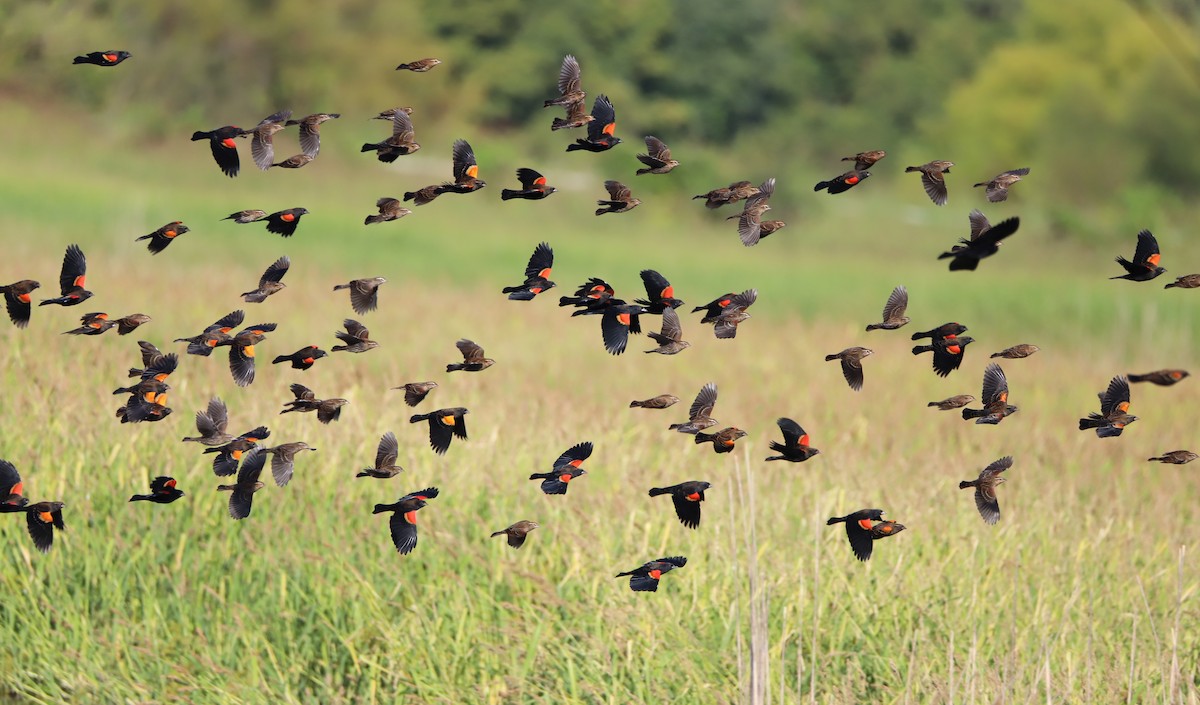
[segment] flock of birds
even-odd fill
[[[263,425],[235,437],[227,432],[228,410],[222,399],[215,397],[194,417],[199,436],[182,438],[203,445],[217,477],[237,477],[216,489],[230,492],[229,513],[234,520],[249,517],[269,455],[273,480],[281,488],[291,480],[297,455],[314,448],[303,442],[263,446],[271,432]],[[622,355],[632,334],[641,333],[640,316],[661,315],[661,333],[647,332],[658,346],[644,352],[673,355],[687,349],[672,285],[660,272],[640,271],[647,298],[627,302],[603,279],[592,277],[558,302],[575,316],[599,315],[603,343],[609,354]],[[230,125],[194,133],[192,141],[207,140],[219,169],[230,178],[240,173],[237,139],[249,137],[252,160],[262,170],[305,167],[320,151],[320,125],[341,115],[321,112],[294,121],[285,109],[266,118],[249,131]],[[587,111],[579,63],[570,54],[563,59],[558,79],[558,96],[545,101],[544,107],[562,107],[566,115],[552,120],[551,130],[586,127],[586,136],[566,146],[567,151],[605,152],[620,144],[613,103],[601,94]],[[245,312],[237,309],[193,336],[181,338],[188,354],[209,357],[218,347],[228,347],[229,370],[238,387],[254,383],[258,347],[277,326],[270,322],[243,326]],[[157,422],[169,416],[167,381],[180,359],[147,341],[138,341],[142,365],[127,372],[138,381],[113,393],[130,395],[115,413],[122,423]],[[429,185],[395,198],[380,198],[365,225],[397,220],[413,213],[402,204],[425,205],[446,194],[469,194],[486,187],[470,143],[460,139],[452,145],[452,181]],[[742,180],[697,196],[711,210],[742,201],[742,212],[733,216],[741,242],[750,247],[787,225],[782,220],[764,220],[776,185],[773,177],[757,186]],[[1145,374],[1114,377],[1100,396],[1100,411],[1079,420],[1079,430],[1094,429],[1100,438],[1116,437],[1138,417],[1130,415],[1130,381],[1170,386],[1189,376],[1186,370],[1161,370]],[[0,513],[24,513],[34,545],[43,552],[51,549],[55,531],[64,529],[62,502],[27,500],[17,468],[0,460]],[[960,409],[964,420],[996,425],[1015,413],[1003,368],[994,361],[984,369],[979,409],[967,408],[976,397],[964,394],[927,404],[940,410]],[[1019,228],[1017,216],[992,225],[979,210],[971,211],[969,235],[939,257],[950,260],[949,270],[973,270]],[[684,421],[668,427],[727,454],[747,432],[732,426],[711,432],[718,385],[709,382],[699,390]],[[910,337],[931,342],[913,347],[913,355],[931,352],[933,372],[944,378],[960,367],[968,344],[967,325],[949,322]],[[390,512],[390,536],[399,553],[408,554],[417,546],[417,512],[440,494],[431,486],[374,506],[374,514]],[[883,518],[883,509],[867,508],[829,519],[828,525],[843,523],[852,552],[861,562],[870,559],[875,541],[904,531],[904,525]],[[719,339],[733,339],[757,298],[757,289],[725,293],[694,309]],[[410,106],[383,110],[376,118],[392,122],[391,137],[361,147],[385,164],[418,151]],[[450,407],[411,416],[411,423],[427,423],[430,447],[438,454],[446,454],[454,439],[467,440],[466,408]],[[981,469],[976,479],[960,482],[960,489],[973,488],[976,507],[984,521],[993,525],[1001,519],[996,489],[1014,460],[1007,455]],[[531,474],[545,494],[564,495],[594,449],[584,441],[562,452],[546,472]],[[509,299],[526,302],[556,286],[551,277],[555,253],[542,241],[529,258],[522,283],[502,289]],[[86,288],[86,258],[78,244],[66,249],[59,280],[60,297],[41,300],[40,305],[76,306],[93,296]],[[679,521],[697,530],[709,482],[689,481],[648,491],[650,496],[670,495]],[[1164,274],[1158,244],[1149,230],[1140,232],[1132,261],[1117,257],[1125,273],[1114,277],[1143,283]],[[783,442],[772,441],[770,461],[805,462],[820,453],[799,423],[787,417],[777,419]],[[280,413],[315,413],[321,423],[337,422],[346,398],[321,399],[304,385],[291,384],[293,398]],[[844,158],[853,168],[813,188],[839,195],[862,183],[887,152],[875,149]],[[268,214],[261,210],[238,211],[225,218],[241,224],[266,220],[267,230],[287,238],[295,233],[306,210],[300,206]],[[100,335],[114,327],[124,336],[152,319],[139,313],[117,319],[100,312],[85,314],[71,335]],[[19,329],[29,326],[36,280],[23,280],[1,287],[10,319]],[[656,591],[662,575],[687,563],[686,556],[667,556],[625,572],[633,591]],[[946,178],[954,162],[937,160],[904,169],[919,174],[928,199],[940,207],[948,202]],[[501,199],[541,200],[557,191],[542,174],[527,166],[516,171],[519,188],[501,190]],[[241,294],[246,303],[261,303],[284,288],[291,260],[284,255],[266,268],[255,289]],[[390,431],[381,437],[373,464],[356,477],[389,479],[399,474],[397,437]],[[352,310],[361,317],[376,309],[382,277],[356,279],[333,288],[348,291]],[[648,135],[636,175],[669,173],[679,165],[662,139]],[[909,323],[907,288],[898,285],[883,306],[882,321],[866,326],[866,331],[899,329]],[[873,351],[856,345],[825,357],[839,362],[847,385],[856,392],[864,386],[863,362]],[[348,317],[331,352],[365,353],[379,347],[363,324]],[[641,204],[627,185],[609,179],[595,214],[626,213]],[[495,364],[479,344],[464,338],[456,343],[463,361],[447,364],[446,372],[482,372]],[[992,204],[1005,201],[1011,188],[1031,171],[1020,167],[975,184]],[[169,504],[184,495],[172,477],[156,477],[148,494],[136,494],[129,500]],[[163,251],[189,228],[176,220],[141,238],[155,255]],[[272,360],[304,371],[329,354],[314,344]],[[276,163],[273,136],[290,126],[298,126],[301,152]],[[494,533],[518,549],[539,524],[525,519]],[[126,51],[102,51],[76,57],[74,63],[111,67],[131,58]],[[406,403],[414,408],[439,386],[434,380],[402,384]],[[1020,343],[990,356],[1013,361],[1038,353],[1038,346]],[[666,394],[629,403],[631,408],[667,409],[681,400]],[[1178,465],[1196,459],[1196,453],[1180,449],[1149,459]],[[397,69],[425,73],[442,63],[430,58],[401,64]],[[1200,273],[1180,277],[1165,288],[1199,288]]]

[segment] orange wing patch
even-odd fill
[[[456,422],[454,415],[449,415],[441,417],[441,422],[445,425],[454,426]]]
[[[79,275],[74,281],[74,286],[80,288],[85,287],[86,275]]]
[[[285,221],[290,222],[295,220],[295,215],[289,213],[281,215],[281,219]]]
[[[648,576],[655,580],[659,580],[662,573],[662,571],[656,569],[649,571]]]
[[[31,294],[22,294],[17,297],[21,302],[26,303],[31,303]]]
[[[540,270],[537,276],[540,278],[548,279],[552,272],[552,268],[548,267]]]
[[[242,353],[248,357],[253,358],[255,355],[254,345],[247,345],[242,347]]]
[[[227,138],[221,141],[222,146],[232,149],[236,149],[236,145],[235,141],[231,138]]]
[[[616,123],[614,122],[607,125],[602,129],[602,133],[611,136],[615,136],[615,131]]]
[[[860,519],[857,524],[862,528],[869,531],[872,527],[870,519]]]
[[[471,178],[477,178],[478,174],[478,165],[472,165],[466,169],[464,173]]]
[[[51,513],[47,512],[41,512],[38,516],[40,520],[44,523],[49,524],[53,522],[53,517]]]
[[[1159,264],[1161,259],[1161,255],[1157,253],[1150,255],[1147,259],[1147,263],[1151,266],[1157,267]]]
[[[630,320],[631,322],[630,314],[623,313],[616,316],[616,320],[623,325],[630,326]]]
[[[417,524],[416,515],[416,511],[410,511],[403,515],[405,521],[410,524],[415,525]]]
[[[804,434],[806,435],[801,436],[797,444],[801,447],[808,447],[810,443],[809,434]]]
[[[699,493],[693,493],[686,496],[686,500],[687,499],[694,502],[700,501],[700,497]]]
[[[673,293],[673,286],[669,286],[664,288],[660,294],[660,298],[674,298]]]
[[[538,178],[533,181],[533,186],[544,186],[548,183],[544,176]]]

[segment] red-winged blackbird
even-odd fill
[[[363,315],[377,308],[378,288],[388,281],[382,277],[373,277],[353,280],[345,284],[340,284],[333,287],[334,291],[348,289],[350,294],[350,301],[353,309],[358,315]]]
[[[653,397],[649,399],[631,401],[628,408],[664,409],[674,405],[680,401],[678,397],[666,394]]]
[[[235,126],[224,126],[210,131],[197,131],[192,134],[191,141],[198,141],[206,139],[210,142],[210,147],[213,158],[223,173],[231,178],[236,177],[240,170],[240,161],[237,149],[236,138],[243,137],[249,133]]]
[[[906,287],[902,285],[894,288],[887,300],[882,311],[882,322],[875,324],[870,324],[865,327],[867,332],[878,329],[894,330],[909,323],[911,319],[905,315],[908,304],[908,293]]]
[[[788,417],[780,417],[776,422],[785,438],[782,444],[775,441],[770,441],[769,446],[771,450],[781,454],[765,458],[766,461],[785,460],[791,462],[803,462],[820,453],[820,450],[810,446],[809,435],[798,423]]]
[[[0,513],[15,513],[24,511],[24,507],[28,504],[28,499],[23,496],[23,484],[19,473],[13,464],[6,460],[0,460]]]
[[[288,120],[284,126],[299,125],[299,142],[304,155],[310,160],[316,158],[320,149],[320,136],[319,127],[323,122],[333,119],[340,118],[340,114],[332,113],[318,113],[309,115],[299,120]]]
[[[401,389],[405,390],[405,403],[411,407],[415,407],[434,389],[438,387],[438,383],[431,381],[419,382],[408,383],[392,389]]]
[[[442,193],[453,193],[464,194],[473,192],[486,187],[486,182],[478,177],[479,169],[475,155],[470,144],[465,139],[457,139],[452,146],[452,156],[454,180],[453,184],[446,184],[441,187]]]
[[[627,304],[607,307],[603,311],[601,321],[602,337],[606,350],[613,355],[620,355],[625,351],[630,333],[641,334],[639,316],[647,311],[641,306]]]
[[[673,355],[691,346],[689,342],[682,340],[682,330],[679,318],[674,309],[668,308],[662,311],[662,326],[661,333],[647,332],[647,335],[657,343],[658,347],[643,352],[650,353],[658,353],[666,355]]]
[[[1189,289],[1200,288],[1200,274],[1190,274],[1177,277],[1175,282],[1165,285],[1164,289],[1176,288]]]
[[[577,289],[574,295],[560,297],[558,305],[562,307],[567,306],[573,306],[584,310],[572,312],[572,316],[600,313],[610,306],[622,305],[627,303],[620,299],[614,298],[615,291],[611,285],[601,279],[592,277]]]
[[[1171,386],[1188,377],[1190,373],[1184,370],[1178,369],[1164,369],[1142,374],[1128,374],[1128,381],[1132,383],[1149,382],[1161,386]]]
[[[198,442],[207,446],[218,446],[226,444],[234,439],[226,431],[228,420],[228,412],[225,403],[218,397],[214,396],[210,400],[206,410],[196,412],[195,421],[199,437],[183,437],[182,442]]]
[[[569,113],[572,106],[583,103],[586,95],[581,86],[581,74],[579,64],[574,56],[567,54],[561,62],[557,85],[559,94],[557,98],[544,101],[543,107],[560,106],[567,108]]]
[[[887,156],[886,151],[882,150],[870,150],[872,151],[861,152],[851,157],[844,157],[840,161],[851,161],[855,162],[855,170],[861,171],[869,168],[879,161]]]
[[[297,228],[301,217],[309,213],[308,209],[301,207],[297,207],[284,210],[273,213],[267,216],[267,231],[286,237],[292,236],[295,232]]]
[[[302,167],[313,161],[313,157],[302,153],[290,157],[281,162],[271,164],[272,167],[277,167],[289,169],[297,169]]]
[[[365,218],[364,225],[394,221],[411,214],[411,210],[402,206],[402,202],[398,199],[390,197],[385,197],[377,200],[376,206],[379,211],[379,215],[370,215]]]
[[[705,315],[701,320],[701,324],[714,323],[714,331],[717,338],[733,338],[736,334],[736,326],[750,316],[743,311],[756,301],[757,295],[757,289],[751,289],[738,294],[726,294],[704,306],[696,307],[692,312],[705,311]]]
[[[378,347],[379,343],[369,339],[370,331],[359,322],[352,319],[344,319],[343,324],[345,331],[335,331],[335,337],[347,344],[343,345],[336,345],[331,348],[331,352],[346,351],[352,353],[361,353],[369,351]]]
[[[167,396],[165,392],[148,392],[142,396],[132,396],[125,405],[118,408],[115,415],[119,418],[122,424],[126,423],[153,422],[160,421],[171,414],[172,410],[166,406]]]
[[[705,312],[700,323],[715,323],[723,310],[731,304],[736,294],[731,292],[722,295],[707,304],[693,308],[692,313],[703,311]]]
[[[1020,222],[1018,217],[1009,218],[991,227],[986,218],[978,211],[972,211],[971,216],[971,239],[960,239],[960,244],[939,255],[938,259],[953,258],[949,265],[949,271],[958,271],[962,270],[973,271],[977,268],[981,259],[991,256],[997,253],[1003,240],[1018,231]]]
[[[989,202],[1002,202],[1007,199],[1009,187],[1021,180],[1022,177],[1031,173],[1028,167],[1003,172],[990,180],[974,184],[974,187],[985,187],[986,196]]]
[[[356,477],[370,477],[380,479],[388,479],[403,471],[402,467],[396,464],[398,457],[398,445],[395,435],[390,431],[382,436],[378,445],[373,467],[366,468],[356,474]]]
[[[820,181],[814,187],[814,192],[825,190],[831,195],[842,193],[852,188],[871,176],[871,172],[855,168],[827,181]]]
[[[258,446],[258,441],[264,439],[269,435],[269,431],[264,427],[259,428],[236,438],[225,445],[207,448],[204,452],[206,454],[213,453],[217,454],[212,463],[214,474],[220,477],[232,475],[236,472],[240,463],[247,452]]]
[[[426,72],[443,62],[439,59],[435,58],[426,58],[401,64],[396,67],[396,70],[406,70],[414,72]]]
[[[253,447],[246,452],[241,468],[238,470],[236,483],[231,485],[218,485],[217,491],[231,491],[228,507],[230,516],[237,521],[249,516],[251,512],[254,494],[266,485],[258,479],[265,465],[267,453],[260,447]]]
[[[139,237],[134,241],[151,240],[147,245],[149,251],[153,254],[158,254],[167,248],[173,241],[177,237],[190,231],[190,229],[180,221],[174,221],[161,227],[152,233]]]
[[[345,398],[317,399],[315,393],[310,389],[302,385],[294,383],[289,387],[296,399],[284,403],[286,407],[280,414],[292,412],[307,412],[316,411],[318,420],[325,425],[340,419],[341,407],[349,403]]]
[[[173,353],[164,356],[157,347],[147,341],[138,341],[142,360],[143,368],[129,368],[128,377],[154,378],[163,381],[176,369],[179,357]]]
[[[758,193],[759,189],[747,181],[732,182],[729,186],[712,190],[704,194],[693,196],[692,200],[704,199],[706,208],[713,209],[743,200]]]
[[[717,384],[710,382],[703,386],[690,406],[688,422],[680,424],[671,424],[667,429],[684,433],[693,434],[717,424],[717,420],[711,417],[718,395]]]
[[[175,339],[174,342],[188,342],[187,354],[209,356],[214,349],[223,344],[227,344],[232,338],[230,332],[236,327],[241,324],[244,318],[244,310],[235,310],[205,328],[201,334],[188,338]]]
[[[604,182],[605,189],[609,192],[609,200],[597,199],[597,204],[603,207],[595,210],[597,216],[608,213],[624,213],[629,211],[641,204],[640,199],[632,197],[630,188],[614,180],[609,180]]]
[[[907,528],[896,521],[886,520],[875,524],[871,528],[871,534],[872,540],[877,540],[891,536]]]
[[[316,359],[326,357],[327,353],[314,345],[309,345],[301,349],[290,355],[282,355],[278,356],[274,359],[272,364],[279,364],[285,362],[290,362],[292,369],[306,370],[310,368],[314,365]]]
[[[975,488],[975,503],[982,518],[987,524],[992,525],[996,524],[1000,518],[1000,510],[995,491],[996,486],[1007,481],[999,474],[1012,467],[1013,461],[1012,456],[1006,456],[993,462],[980,471],[977,479],[972,481],[960,481],[959,490],[971,487]]]
[[[270,296],[280,291],[287,286],[280,281],[287,273],[290,267],[290,258],[285,255],[273,262],[263,273],[258,283],[257,289],[241,294],[246,302],[260,303]]]
[[[460,407],[440,409],[426,414],[413,415],[410,419],[410,424],[428,420],[429,430],[430,446],[438,455],[445,454],[451,443],[452,436],[456,436],[462,440],[468,439],[464,416],[470,411]]]
[[[553,249],[546,242],[538,243],[529,259],[525,271],[525,280],[523,284],[516,286],[503,288],[502,293],[508,294],[508,299],[526,301],[531,300],[538,294],[555,287],[555,283],[549,280],[552,270],[554,259]]]
[[[683,305],[683,301],[674,297],[673,287],[665,277],[655,270],[647,269],[639,273],[647,293],[647,299],[636,299],[634,303],[644,306],[648,314],[660,314],[668,307],[673,309]]]
[[[447,364],[446,372],[460,371],[477,372],[487,369],[495,363],[493,359],[485,357],[484,349],[473,341],[466,339],[460,339],[456,345],[463,357],[464,362]]]
[[[1133,281],[1150,281],[1167,271],[1159,265],[1161,259],[1159,247],[1157,241],[1149,230],[1143,230],[1138,233],[1138,241],[1132,263],[1119,255],[1115,261],[1123,267],[1127,273],[1110,279],[1125,279]]]
[[[147,315],[139,313],[135,313],[115,320],[118,330],[118,335],[126,335],[132,332],[142,325],[152,321],[151,317]]]
[[[936,374],[941,377],[946,377],[953,371],[959,368],[963,359],[966,347],[975,341],[970,336],[959,337],[953,334],[940,338],[936,338],[931,345],[919,345],[912,348],[913,355],[933,351],[932,366]]]
[[[309,446],[306,442],[293,442],[263,449],[263,453],[268,453],[272,455],[272,476],[277,486],[282,487],[286,486],[293,477],[295,458],[303,450],[317,451],[317,448]]]
[[[738,219],[738,232],[741,240],[745,246],[752,246],[757,244],[763,235],[762,230],[762,215],[771,209],[769,201],[774,192],[775,180],[772,176],[758,187],[758,192],[746,199],[741,214],[727,217],[726,219]]]
[[[649,174],[666,174],[679,165],[678,161],[671,158],[671,153],[666,144],[656,137],[647,135],[644,139],[648,154],[636,154],[637,159],[648,168],[636,170],[636,175]]]
[[[649,493],[650,498],[665,494],[670,494],[678,517],[682,524],[687,528],[696,529],[701,521],[701,510],[700,503],[705,501],[704,492],[711,487],[711,483],[700,481],[688,481],[677,485],[661,488],[650,488]]]
[[[32,280],[22,280],[6,286],[0,286],[0,291],[4,296],[9,317],[13,324],[20,328],[27,328],[31,314],[31,292],[41,287],[39,282]]]
[[[1127,425],[1136,421],[1138,417],[1128,414],[1130,403],[1130,391],[1128,379],[1122,375],[1111,379],[1106,391],[1101,394],[1101,409],[1099,414],[1089,413],[1088,417],[1079,420],[1079,430],[1095,429],[1098,438],[1119,437]]]
[[[1196,453],[1186,450],[1177,450],[1165,453],[1161,456],[1148,458],[1149,461],[1157,461],[1166,464],[1175,464],[1180,465],[1189,463],[1195,460],[1199,457]]]
[[[547,495],[563,495],[567,493],[568,485],[571,480],[587,473],[581,466],[583,461],[589,458],[593,450],[593,444],[589,442],[582,442],[563,452],[554,462],[551,471],[544,473],[534,473],[530,475],[529,480],[542,479],[541,490]]]
[[[176,487],[176,480],[168,476],[158,476],[150,482],[150,494],[134,494],[129,501],[147,501],[164,504],[170,503],[182,497],[184,493]]]
[[[503,530],[492,533],[490,537],[505,535],[509,546],[513,548],[520,548],[524,543],[528,534],[533,530],[540,526],[537,522],[526,520],[516,522]]]
[[[848,540],[854,554],[859,561],[866,561],[870,559],[873,551],[872,521],[883,521],[883,509],[863,509],[841,517],[832,517],[827,520],[827,525],[833,525],[839,523],[844,523]]]
[[[1038,346],[1030,344],[1018,344],[991,355],[992,358],[1019,359],[1028,357],[1041,350]]]
[[[76,305],[92,297],[93,293],[85,289],[87,263],[83,252],[78,245],[72,244],[66,249],[59,279],[61,296],[53,299],[45,299],[40,302],[39,306],[54,304],[66,306]]]
[[[934,329],[928,331],[913,333],[910,339],[915,341],[924,338],[932,338],[936,340],[959,336],[967,331],[967,327],[956,322],[948,322]]]
[[[22,509],[26,514],[28,532],[33,540],[36,548],[42,553],[46,553],[52,548],[54,537],[54,529],[65,530],[65,524],[62,517],[62,511],[65,506],[62,502],[45,501],[26,505]]]
[[[409,114],[400,110],[393,113],[390,117],[392,121],[392,136],[378,143],[367,143],[362,145],[361,152],[376,151],[378,161],[386,163],[393,163],[398,157],[413,154],[421,148],[420,144],[415,141],[415,131]]]
[[[221,220],[234,220],[235,223],[242,224],[246,224],[266,218],[268,214],[262,210],[253,209],[240,211],[231,214]]]
[[[252,158],[260,170],[267,171],[272,165],[274,160],[273,137],[276,132],[284,129],[285,123],[291,115],[291,110],[282,110],[265,118],[247,133],[252,135],[251,148]]]
[[[393,120],[396,113],[401,112],[411,116],[413,113],[413,107],[394,107],[382,111],[376,116],[370,119],[388,120],[389,121]]]
[[[88,64],[106,67],[114,66],[131,57],[131,53],[127,51],[112,50],[91,52],[81,56],[76,56],[73,60],[73,65],[84,64]]]
[[[616,123],[615,110],[606,95],[601,94],[595,99],[591,112],[592,120],[587,122],[587,139],[577,139],[575,143],[567,146],[566,152],[581,150],[596,153],[606,151],[619,144],[622,140],[615,136]]]
[[[839,360],[844,377],[850,388],[855,391],[861,391],[864,380],[862,365],[862,359],[873,354],[872,350],[861,347],[852,347],[835,354],[825,355],[825,361]]]
[[[255,376],[256,345],[266,339],[264,334],[276,330],[276,323],[262,323],[244,329],[228,340],[217,343],[218,346],[225,345],[230,346],[229,357],[229,366],[233,380],[239,387],[246,387],[253,383]]]
[[[948,161],[936,160],[919,166],[912,166],[906,167],[905,172],[920,172],[924,189],[931,201],[939,206],[944,206],[948,198],[944,175],[950,173],[950,169],[955,163]]]
[[[711,442],[715,453],[730,453],[734,448],[737,440],[747,435],[746,432],[735,427],[727,427],[715,433],[710,434],[702,431],[697,432],[694,437],[694,442],[697,444]]]
[[[974,401],[976,397],[968,394],[966,395],[959,395],[950,397],[946,399],[927,403],[927,407],[936,407],[940,410],[952,410],[961,408]]]
[[[416,547],[418,539],[416,512],[427,505],[429,499],[436,498],[439,494],[439,488],[431,487],[401,497],[397,502],[389,505],[383,504],[376,504],[372,513],[379,514],[388,511],[394,512],[389,522],[391,538],[398,552],[402,554],[408,554]]]
[[[516,175],[522,186],[519,190],[507,189],[501,189],[501,200],[521,199],[530,200],[540,200],[555,192],[556,188],[547,184],[546,177],[532,169],[523,167],[516,170]]]
[[[163,394],[169,390],[171,386],[164,382],[152,378],[144,379],[133,385],[127,387],[115,389],[112,395],[116,395],[128,393],[134,396],[143,398],[146,402],[154,402],[160,394]]]
[[[93,336],[102,334],[117,324],[110,320],[107,313],[99,312],[86,313],[80,318],[81,326],[63,333],[73,335],[86,335]]]
[[[1001,367],[995,363],[990,363],[985,369],[983,377],[981,399],[984,408],[978,410],[963,408],[962,413],[963,420],[976,419],[975,424],[999,424],[1004,418],[1018,412],[1018,407],[1007,403],[1009,392],[1006,377]]]
[[[676,568],[685,567],[688,558],[681,556],[672,556],[645,563],[640,567],[630,571],[618,573],[615,577],[630,576],[630,588],[634,591],[657,591],[660,578],[664,574]]]

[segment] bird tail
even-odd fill
[[[632,571],[628,572],[623,572],[619,573],[614,577],[618,578],[633,575]]]
[[[385,512],[394,509],[394,505],[376,504],[373,509],[372,514],[377,514]]]
[[[1178,287],[1177,283],[1169,283],[1164,286],[1164,289],[1168,289]]]
[[[876,324],[868,324],[865,330],[869,332],[870,331],[875,330],[881,328],[881,326]]]
[[[905,173],[915,172],[919,172],[921,170],[917,167],[913,166],[910,166],[905,168]]]
[[[927,352],[933,351],[934,347],[931,345],[917,345],[912,348],[912,354],[917,355],[922,353]]]
[[[816,192],[826,189],[831,183],[827,181],[821,181],[816,184],[813,189],[815,193]]]
[[[374,215],[370,216],[367,216],[364,221],[364,225],[374,224],[387,221],[387,217],[383,215]]]
[[[1003,357],[1003,353],[994,353],[989,356],[990,358],[994,358]]]
[[[831,361],[837,359],[838,359],[838,355],[834,354],[830,354],[825,356],[825,361]]]
[[[350,288],[350,284],[341,284],[333,286],[333,291]]]
[[[432,414],[420,414],[414,415],[410,418],[410,423],[416,423],[427,420],[432,417]]]
[[[80,64],[89,63],[87,56],[76,56],[73,60],[73,65]]]
[[[1165,462],[1167,458],[1163,457],[1150,457],[1152,458],[1148,458],[1148,461],[1156,461]]]
[[[377,145],[375,144],[368,143],[362,145],[361,152],[373,151],[377,150]]]
[[[457,371],[461,371],[465,368],[465,364],[457,364],[451,363],[453,364],[447,364],[446,369],[447,372]]]
[[[288,362],[291,358],[287,356],[281,355],[274,358],[272,364],[279,364],[284,362]]]
[[[710,434],[702,432],[696,432],[694,439],[694,443],[699,444],[713,440],[715,434]]]
[[[641,408],[645,405],[640,401],[630,401],[629,408]]]
[[[555,473],[551,472],[546,473],[535,473],[531,474],[529,478],[530,480],[539,479],[549,479],[555,476]]]
[[[574,144],[567,145],[566,152],[582,150],[583,147],[576,143]]]
[[[407,202],[407,201],[411,201],[415,199],[418,193],[412,192],[405,192],[403,196],[403,200]]]
[[[649,491],[649,496],[652,497],[659,496],[665,494],[670,494],[671,490],[664,488],[651,488]]]
[[[770,450],[778,452],[783,452],[786,450],[786,446],[775,441],[770,441],[769,446]]]
[[[153,495],[134,495],[130,498],[129,502],[140,501],[148,501],[153,499]]]
[[[1084,430],[1103,427],[1107,423],[1105,419],[1096,415],[1091,415],[1087,418],[1081,418],[1079,421],[1079,430]]]
[[[955,257],[957,253],[951,252],[945,252],[940,254],[937,259],[940,260]]]
[[[929,402],[928,404],[927,402],[927,407],[934,407],[938,406],[938,402]]]
[[[964,489],[975,486],[976,483],[973,481],[960,481],[959,486],[959,490]]]
[[[843,523],[846,521],[846,517],[830,517],[827,521],[827,525],[833,525],[839,523]]]
[[[201,131],[195,131],[191,137],[191,141],[197,141],[209,138],[209,134]]]
[[[518,191],[509,189],[502,189],[501,194],[501,199],[506,201],[518,197]]]
[[[1134,383],[1139,383],[1148,380],[1148,375],[1128,374],[1127,377],[1129,382]]]
[[[965,420],[976,418],[980,418],[989,415],[985,408],[977,410],[968,408],[962,408],[962,418]]]
[[[490,537],[494,537],[498,536],[503,535],[507,532],[503,531],[496,531],[498,532],[493,532],[490,536]]]

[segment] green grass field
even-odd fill
[[[1111,282],[1114,255],[1132,253],[1134,231],[1111,233],[1112,248],[1087,250],[1055,238],[1041,214],[1022,211],[1020,196],[993,208],[960,187],[945,210],[929,205],[918,186],[892,173],[834,200],[809,192],[810,174],[781,170],[774,212],[790,226],[755,248],[742,248],[731,225],[686,197],[720,184],[632,179],[634,144],[587,162],[543,155],[562,192],[542,203],[500,203],[498,192],[521,161],[473,137],[489,187],[479,195],[445,197],[397,223],[363,227],[375,199],[446,178],[450,137],[389,168],[355,151],[373,126],[349,116],[324,128],[331,137],[319,160],[300,172],[262,174],[247,167],[236,181],[221,177],[203,144],[142,144],[128,135],[61,130],[53,151],[29,141],[6,148],[16,167],[0,172],[0,218],[6,253],[0,280],[39,279],[49,297],[65,245],[78,241],[88,254],[91,301],[73,309],[37,308],[29,330],[0,327],[4,353],[0,456],[18,465],[30,498],[66,501],[66,529],[47,556],[35,552],[20,517],[0,516],[0,702],[259,703],[1197,702],[1200,698],[1195,466],[1158,466],[1145,458],[1196,444],[1197,381],[1168,388],[1134,385],[1132,412],[1142,418],[1117,440],[1075,430],[1112,375],[1170,367],[1195,368],[1200,347],[1199,293],[1161,289],[1170,276],[1200,270],[1200,246],[1181,229],[1157,230],[1169,275],[1151,284]],[[673,358],[643,355],[644,335],[618,359],[604,353],[596,318],[570,319],[554,302],[589,276],[603,276],[630,299],[646,266],[666,273],[690,309],[726,291],[757,287],[761,296],[735,341],[716,341],[695,315],[682,316],[692,348]],[[259,348],[258,380],[247,390],[233,386],[224,355],[185,357],[171,380],[173,416],[158,424],[120,425],[112,414],[141,338],[182,354],[181,338],[235,308],[280,326]],[[259,492],[251,518],[232,522],[202,449],[179,441],[212,394],[229,403],[232,433],[269,424],[272,444],[303,439],[320,450],[300,457],[292,484]],[[1033,358],[1003,362],[1019,413],[996,427],[974,426],[925,402],[978,390],[987,354],[1023,341],[1043,346]],[[966,231],[966,212],[977,205],[995,220],[1020,212],[1023,229],[976,273],[950,273],[933,257]],[[442,384],[417,411],[464,405],[471,439],[438,458],[393,385],[430,378]],[[750,433],[728,457],[666,430],[706,381],[721,387],[715,417]],[[961,369],[943,381],[911,353],[908,332],[962,320],[976,339]],[[343,317],[363,319],[382,347],[361,357],[336,354],[304,373],[260,363],[313,342],[328,349]],[[860,565],[828,517],[871,506],[909,527]],[[420,546],[399,557],[373,505],[434,484],[443,493],[421,512]],[[956,483],[1007,453],[1016,461],[1000,494],[1002,522],[989,528]],[[530,250],[543,239],[555,246],[557,289],[531,303],[507,302],[498,288],[518,282]],[[597,448],[567,497],[545,497],[527,477],[583,439]],[[155,320],[128,338],[61,337],[84,311],[148,312]],[[666,498],[647,498],[647,488],[692,479],[712,482],[699,531],[682,528]],[[762,462],[779,415],[797,419],[823,454],[802,465]],[[290,240],[219,219],[237,209],[303,206],[313,211]],[[277,415],[293,381],[350,401],[338,423],[324,427],[311,415]],[[646,204],[624,216],[591,216],[602,178],[627,173]],[[689,557],[653,594],[633,593],[612,575],[663,555]],[[387,482],[353,478],[388,429],[399,437],[404,474]],[[862,393],[851,392],[825,355],[855,344],[873,348]],[[258,306],[238,298],[280,254],[293,257],[286,290]],[[863,333],[895,284],[910,287],[909,329]],[[359,318],[333,283],[384,275],[380,310]],[[477,340],[498,363],[480,375],[442,373],[460,336]],[[168,507],[125,502],[157,474],[174,475],[188,496]],[[177,218],[193,230],[154,258],[134,238]],[[519,552],[487,535],[521,518],[542,523]],[[45,109],[11,113],[14,135],[39,124],[68,125]],[[668,411],[627,409],[628,401],[670,392],[686,400]]]

